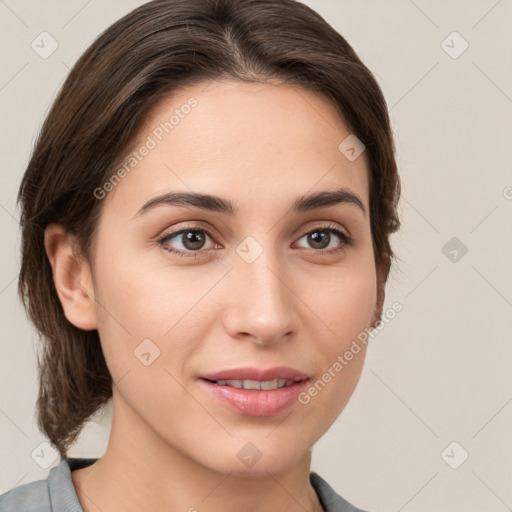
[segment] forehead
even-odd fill
[[[157,104],[147,117],[125,159],[123,178],[106,197],[108,201],[117,201],[116,196],[122,196],[124,203],[133,210],[149,197],[171,190],[202,192],[227,197],[237,197],[232,202],[247,204],[275,203],[277,198],[293,198],[315,190],[330,190],[344,186],[358,194],[366,206],[368,199],[368,173],[365,153],[351,162],[338,147],[351,133],[331,104],[323,97],[294,85],[265,83],[247,83],[227,80],[218,82],[198,84],[178,90]]]

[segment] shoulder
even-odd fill
[[[16,512],[20,511],[27,512],[51,512],[52,510],[49,494],[48,484],[46,480],[40,480],[21,485],[10,490],[0,496],[0,512]]]
[[[336,492],[321,476],[314,472],[310,472],[310,481],[318,495],[325,512],[368,512],[354,506]]]
[[[71,471],[91,464],[97,459],[65,458],[56,466],[51,469],[46,479],[27,483],[14,488],[0,495],[0,512],[83,512],[76,494],[71,477]]]

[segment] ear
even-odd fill
[[[376,328],[376,323],[380,320],[384,304],[385,298],[385,280],[383,276],[383,271],[379,270],[377,273],[377,295],[376,304],[373,315],[372,320],[370,324],[372,328]]]
[[[97,328],[97,321],[92,276],[89,265],[78,253],[75,238],[66,231],[62,225],[53,222],[45,230],[45,247],[52,269],[55,286],[66,317],[70,323],[81,329],[92,330]]]

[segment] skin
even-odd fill
[[[317,94],[285,84],[247,84],[230,80],[188,87],[161,102],[148,118],[134,147],[139,147],[156,126],[193,96],[199,104],[104,198],[91,265],[74,250],[74,241],[58,223],[46,229],[46,248],[53,270],[56,287],[68,320],[81,329],[97,329],[113,380],[113,423],[106,453],[92,466],[71,473],[75,488],[84,511],[195,510],[212,512],[234,510],[322,511],[309,479],[312,446],[325,433],[345,407],[358,382],[366,352],[364,347],[306,406],[296,402],[291,408],[271,417],[250,417],[229,409],[200,388],[198,377],[205,373],[243,366],[268,367],[287,365],[309,374],[314,383],[349,347],[358,334],[377,320],[384,298],[378,290],[369,218],[368,168],[365,154],[351,162],[337,148],[350,133],[330,104]],[[169,191],[210,193],[230,200],[239,209],[233,217],[188,206],[161,205],[137,217],[136,212],[150,199]],[[289,212],[295,199],[313,192],[335,190],[343,186],[361,198],[367,215],[353,204],[340,204],[303,213]],[[329,224],[352,236],[354,244],[336,253],[322,254],[306,235]],[[210,227],[214,236],[204,233],[204,246],[186,244],[180,234],[160,245],[157,237],[189,226]],[[248,235],[257,240],[264,252],[250,264],[235,251]],[[144,339],[151,339],[161,354],[147,367],[133,353]],[[263,456],[252,467],[246,467],[236,455],[249,440]],[[337,248],[343,242],[332,232],[326,251]],[[176,256],[165,249],[171,246],[197,258]]]

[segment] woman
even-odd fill
[[[362,333],[378,324],[384,303],[385,285],[394,256],[387,237],[400,227],[396,209],[400,191],[391,129],[384,99],[377,82],[346,41],[315,12],[294,0],[157,0],[142,5],[107,29],[77,61],[48,115],[22,182],[18,198],[22,213],[22,264],[18,287],[28,313],[42,336],[38,424],[62,458],[46,479],[19,486],[0,497],[0,510],[77,511],[193,510],[360,511],[339,495],[319,475],[310,471],[311,449],[344,409],[357,384],[363,366],[366,342],[352,349]],[[105,454],[99,459],[67,458],[67,451],[86,421],[111,398],[113,410],[112,428]]]

